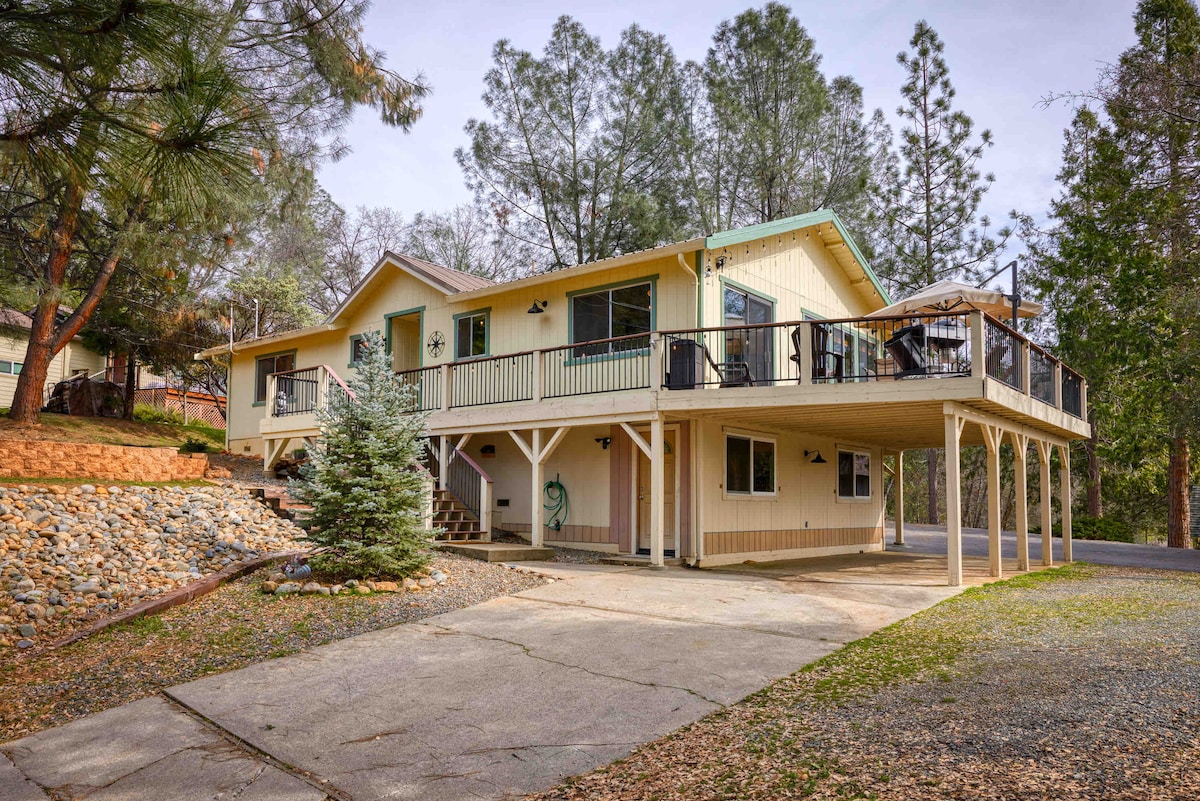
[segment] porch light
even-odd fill
[[[807,458],[811,455],[815,455],[815,458],[810,459],[810,464],[825,464],[828,462],[821,455],[819,450],[804,450],[804,457]]]
[[[611,437],[599,437],[595,438],[595,442],[601,445],[603,450],[607,450],[612,442]]]
[[[529,314],[540,314],[544,312],[549,302],[535,299],[531,307],[527,312]]]

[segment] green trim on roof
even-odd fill
[[[819,209],[813,212],[712,234],[705,239],[705,248],[710,250],[732,246],[765,237],[810,227],[828,222],[834,226],[843,240],[886,305],[894,303],[836,213],[830,209]]]

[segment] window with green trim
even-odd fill
[[[0,360],[0,374],[13,375],[20,375],[24,363],[5,360]]]
[[[652,329],[652,304],[653,288],[651,282],[647,282],[576,295],[571,298],[571,343],[585,343],[637,334],[649,333]],[[575,357],[597,355],[648,348],[649,338],[638,338],[619,342],[604,342],[574,349]]]
[[[295,353],[288,353],[256,358],[256,374],[255,403],[262,403],[266,400],[268,376],[274,373],[289,371],[295,369]]]
[[[775,495],[775,440],[726,434],[726,477],[725,490],[727,494]]]
[[[473,358],[487,355],[488,333],[487,335],[488,315],[486,311],[457,317],[455,324],[455,359],[462,359]]]
[[[366,350],[366,345],[364,335],[353,335],[350,339],[350,365],[354,366],[359,364],[365,356]]]

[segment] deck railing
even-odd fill
[[[1086,384],[1078,374],[1003,322],[977,311],[953,311],[896,316],[813,320],[663,331],[592,341],[439,365],[401,372],[403,380],[417,387],[417,409],[433,411],[517,402],[529,402],[650,388],[667,390],[827,384],[964,377],[989,378],[1082,419],[1086,409]]]
[[[347,394],[352,398],[354,393],[328,364],[314,367],[301,368],[269,375],[266,400],[269,407],[268,416],[278,418],[313,413],[323,406],[329,393]]]

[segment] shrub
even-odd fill
[[[379,333],[373,331],[364,337],[365,350],[356,375],[349,383],[353,399],[334,384],[317,416],[322,435],[307,451],[309,460],[301,470],[301,479],[289,482],[289,492],[299,501],[312,506],[310,541],[317,546],[310,562],[316,571],[338,578],[405,577],[428,562],[433,532],[424,528],[425,486],[417,467],[427,416],[414,411],[414,388],[405,384],[392,370]]]
[[[207,453],[209,449],[209,442],[189,436],[180,447],[180,453]]]
[[[140,402],[135,404],[133,412],[133,419],[138,422],[172,424],[183,424],[183,416],[181,411],[159,407]]]

